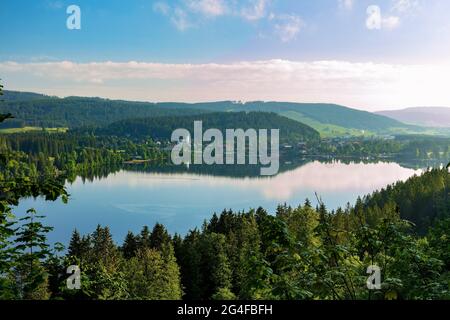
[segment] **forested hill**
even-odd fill
[[[421,234],[425,234],[435,221],[450,217],[450,175],[446,169],[439,170],[435,169],[427,172],[420,176],[415,176],[404,182],[399,182],[394,185],[391,185],[364,198],[358,200],[355,207],[357,211],[359,210],[367,212],[370,215],[377,215],[382,208],[390,204],[394,204],[397,208],[402,218],[412,222],[416,225],[415,230]]]
[[[420,128],[414,127],[384,116],[332,104],[289,103],[281,102],[253,102],[243,103],[230,101],[197,103],[161,103],[135,102],[94,98],[72,97],[60,98],[30,93],[6,91],[0,106],[0,113],[12,113],[16,119],[8,122],[2,126],[17,127],[29,126],[46,127],[56,127],[103,126],[119,120],[134,118],[144,118],[156,116],[183,115],[210,112],[250,112],[255,111],[275,113],[305,124],[319,131],[323,136],[360,135],[368,132],[382,134],[388,134],[400,129],[402,133],[408,130],[420,131]]]
[[[270,112],[276,113],[307,125],[320,132],[322,136],[339,136],[377,134],[381,135],[403,133],[424,133],[425,128],[406,124],[388,117],[335,104],[315,103],[264,102],[260,101],[248,102],[244,103],[228,101],[205,103],[198,103],[190,106],[193,108],[204,110],[236,112],[243,111],[249,112],[253,111]]]
[[[319,133],[315,130],[308,126],[290,119],[283,117],[273,113],[253,112],[248,113],[244,112],[224,112],[220,113],[211,113],[178,117],[170,116],[162,118],[143,118],[123,120],[101,128],[94,129],[95,135],[109,135],[139,137],[151,137],[155,139],[170,140],[172,132],[176,129],[181,128],[187,129],[193,134],[193,129],[194,121],[202,121],[204,131],[210,128],[217,128],[223,132],[227,129],[242,129],[246,130],[250,128],[259,129],[280,129],[280,141],[283,142],[307,141],[319,139]]]
[[[2,97],[1,96],[1,100],[10,102],[13,101],[23,101],[32,100],[56,98],[52,97],[42,94],[30,92],[12,91],[4,91],[4,93]]]
[[[2,123],[2,127],[23,127],[27,126],[38,127],[48,127],[52,128],[61,127],[67,127],[72,128],[84,126],[104,126],[116,121],[132,118],[140,117],[144,118],[174,115],[180,116],[211,112],[206,110],[194,110],[182,104],[169,106],[140,102],[135,102],[94,98],[71,97],[63,98],[40,96],[31,94],[11,92],[6,91],[0,102],[0,113],[11,113],[15,118]]]
[[[396,127],[407,127],[406,125],[396,120],[383,116],[334,104],[312,103],[298,103],[276,102],[263,102],[259,101],[243,103],[229,102],[195,104],[197,109],[236,111],[255,111],[272,112],[293,118],[295,120],[310,120],[325,124],[335,125],[347,128],[351,128],[363,130],[384,130]]]

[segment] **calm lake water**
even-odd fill
[[[220,213],[223,209],[244,210],[261,206],[273,213],[278,204],[285,203],[294,206],[302,204],[307,197],[316,205],[315,192],[322,198],[328,208],[332,209],[354,203],[358,196],[362,196],[400,180],[405,180],[415,174],[420,174],[421,170],[407,169],[396,163],[379,162],[370,164],[356,163],[345,164],[340,162],[326,163],[315,161],[270,178],[238,178],[188,173],[162,173],[123,171],[86,183],[80,177],[72,184],[66,185],[71,196],[68,205],[60,202],[46,202],[41,199],[24,199],[16,212],[20,216],[29,208],[33,207],[41,214],[46,216],[45,223],[55,228],[48,237],[51,242],[57,241],[67,244],[74,229],[78,229],[83,234],[92,232],[98,224],[109,226],[116,241],[122,242],[128,230],[138,233],[145,224],[151,227],[157,222],[164,224],[171,233],[177,232],[184,234],[190,229],[201,226],[204,219],[209,219],[214,212]]]

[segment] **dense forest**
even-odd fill
[[[0,113],[10,113],[14,114],[14,118],[7,122],[3,123],[0,127],[7,128],[23,127],[25,126],[53,128],[58,127],[67,127],[71,128],[83,126],[100,126],[107,125],[113,122],[138,116],[142,117],[156,117],[174,115],[181,116],[204,113],[207,111],[195,110],[188,108],[169,108],[148,103],[112,100],[97,98],[92,98],[70,97],[62,99],[54,97],[40,98],[34,98],[29,95],[9,94],[5,100],[0,102]]]
[[[283,115],[287,115],[291,112],[306,118],[325,124],[330,124],[347,128],[351,128],[363,130],[370,130],[379,131],[397,127],[409,127],[400,122],[387,117],[382,116],[363,111],[357,110],[334,104],[302,103],[272,102],[255,101],[253,102],[241,103],[223,102],[219,104],[198,104],[195,108],[209,110],[225,110],[238,112],[241,111],[249,112],[253,111],[266,112],[271,112]]]
[[[450,138],[446,137],[419,135],[400,135],[388,139],[375,137],[361,138],[352,137],[345,139],[336,138],[330,139],[323,139],[310,150],[310,154],[336,156],[365,157],[384,158],[417,159],[441,159],[445,161],[450,158]]]
[[[120,166],[126,161],[137,157],[151,160],[153,164],[167,163],[167,155],[161,151],[159,147],[150,139],[137,143],[125,138],[109,137],[97,137],[86,135],[58,134],[44,133],[20,134],[0,136],[0,150],[3,150],[6,157],[12,161],[14,156],[20,154],[28,159],[27,164],[31,167],[36,167],[30,171],[37,173],[45,173],[54,169],[60,172],[75,174],[79,174],[86,170],[92,169],[98,167],[102,167]]]
[[[270,136],[270,129],[280,129],[280,142],[283,143],[305,142],[310,141],[316,142],[320,140],[320,134],[310,127],[273,113],[253,112],[248,113],[244,112],[220,112],[197,115],[193,115],[181,117],[177,116],[158,118],[144,118],[123,120],[92,131],[93,134],[97,135],[138,137],[136,138],[149,137],[154,139],[170,141],[172,132],[178,128],[184,128],[189,130],[193,135],[194,129],[194,121],[202,121],[204,131],[210,128],[214,128],[219,129],[225,138],[225,129],[267,129]]]

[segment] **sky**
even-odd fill
[[[3,0],[0,9],[0,78],[6,89],[37,92],[60,96],[97,96],[109,98],[148,101],[175,101],[196,102],[226,100],[253,101],[329,102],[369,111],[420,106],[450,106],[450,1],[446,0],[169,0]]]

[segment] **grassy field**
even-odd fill
[[[339,137],[347,136],[362,137],[375,136],[377,134],[368,130],[363,131],[357,129],[347,128],[331,124],[325,124],[309,118],[298,112],[292,111],[287,111],[280,114],[286,117],[301,122],[313,128],[319,132],[322,138]],[[450,128],[429,128],[416,126],[418,127],[404,128],[397,128],[393,127],[385,130],[384,134],[397,135],[413,134],[437,136],[450,136]]]
[[[23,127],[21,128],[10,128],[0,129],[0,134],[8,134],[21,133],[37,131],[43,131],[53,133],[67,132],[68,128],[51,128],[31,127]]]
[[[307,125],[313,128],[318,131],[323,138],[345,136],[373,136],[375,133],[368,131],[364,131],[356,129],[346,128],[331,124],[324,124],[304,116],[300,113],[293,111],[287,111],[280,114],[293,120],[298,121]]]

